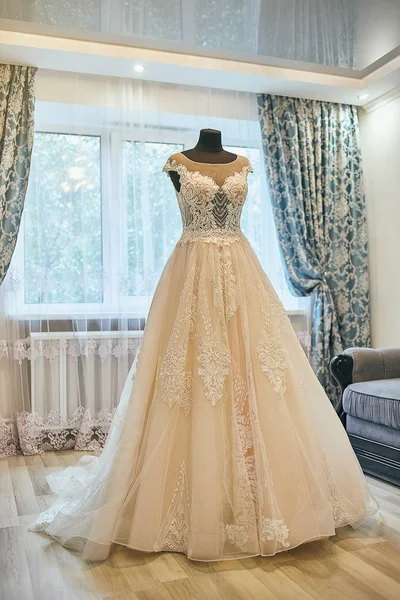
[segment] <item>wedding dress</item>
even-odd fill
[[[181,186],[177,195],[184,231],[163,271],[153,299],[139,355],[128,376],[102,456],[82,458],[77,465],[47,476],[51,489],[59,497],[51,507],[39,516],[32,529],[46,532],[67,547],[84,552],[82,557],[93,560],[106,559],[113,542],[146,552],[173,551],[185,553],[191,559],[206,561],[275,554],[309,541],[334,535],[336,528],[358,521],[377,510],[377,504],[370,492],[340,420],[312,370],[283,307],[240,228],[240,216],[247,193],[247,175],[252,169],[247,158],[239,156],[229,164],[195,163],[181,153],[171,156],[163,169],[179,173]]]

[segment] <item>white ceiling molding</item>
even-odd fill
[[[368,113],[372,112],[379,109],[387,104],[400,97],[400,84],[385,94],[374,100],[366,103],[362,108]]]
[[[118,43],[109,43],[28,32],[6,29],[0,29],[0,63],[27,64],[46,70],[53,70],[109,76],[133,78],[169,83],[201,86],[259,93],[269,93],[355,104],[361,106],[371,105],[379,99],[387,96],[400,85],[400,52],[391,51],[386,60],[381,59],[364,71],[324,68],[319,65],[304,64],[294,61],[271,59],[270,63],[239,60],[130,46]],[[139,75],[133,69],[138,63],[145,68]],[[361,101],[359,95],[368,96]]]
[[[247,54],[241,51],[218,49],[205,46],[200,47],[186,42],[176,42],[169,40],[152,39],[143,37],[101,33],[53,26],[36,23],[0,18],[0,30],[24,33],[28,33],[84,41],[98,42],[104,44],[117,45],[176,53],[179,44],[179,53],[186,55],[194,55],[255,64],[301,69],[305,71],[309,71],[353,77],[357,77],[361,71],[316,63],[299,61],[276,56],[268,57],[258,54]]]

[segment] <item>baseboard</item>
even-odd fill
[[[349,439],[362,468],[365,473],[400,487],[400,450],[392,447],[350,434],[348,434]]]

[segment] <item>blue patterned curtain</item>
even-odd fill
[[[338,400],[338,390],[331,378],[329,370],[330,358],[350,346],[370,346],[370,320],[367,239],[361,158],[360,153],[357,112],[355,106],[269,95],[259,95],[259,110],[265,158],[278,237],[288,283],[292,293],[297,296],[314,296],[312,322],[311,361],[317,376],[335,406]]]
[[[28,181],[34,130],[34,86],[35,68],[9,65],[0,65],[0,286],[5,278],[16,244]]]

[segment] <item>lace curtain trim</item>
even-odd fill
[[[42,418],[38,413],[25,411],[15,414],[11,420],[0,417],[0,456],[10,456],[18,454],[31,455],[41,454],[46,451],[73,449],[81,451],[97,451],[104,447],[115,411],[109,411],[105,409],[101,409],[96,417],[92,417],[89,411],[83,407],[78,407],[70,419],[65,418],[56,410],[51,410],[46,418]]]
[[[65,340],[65,339],[35,342],[33,348],[29,338],[24,339],[19,339],[12,342],[5,340],[0,340],[0,359],[17,360],[21,365],[23,360],[33,361],[39,358],[45,358],[50,361],[55,360],[63,352],[68,356],[77,359],[82,356],[87,357],[91,355],[98,355],[102,361],[109,356],[113,356],[117,358],[131,354],[134,354],[137,350],[137,343],[134,338],[115,342],[111,340],[97,340],[93,339],[79,340]],[[304,350],[308,352],[310,345],[310,335],[308,331],[296,331],[296,334]]]
[[[40,341],[35,341],[34,346],[29,338],[24,339],[19,339],[12,342],[5,340],[0,340],[0,359],[4,358],[18,361],[20,365],[23,360],[33,361],[39,358],[45,358],[51,362],[63,353],[77,360],[81,356],[87,357],[91,355],[98,355],[102,361],[109,356],[113,356],[117,358],[130,354],[134,354],[137,350],[137,341],[134,339],[125,339],[114,343],[111,339],[103,340],[98,340],[89,338],[84,340],[68,340],[64,339]]]

